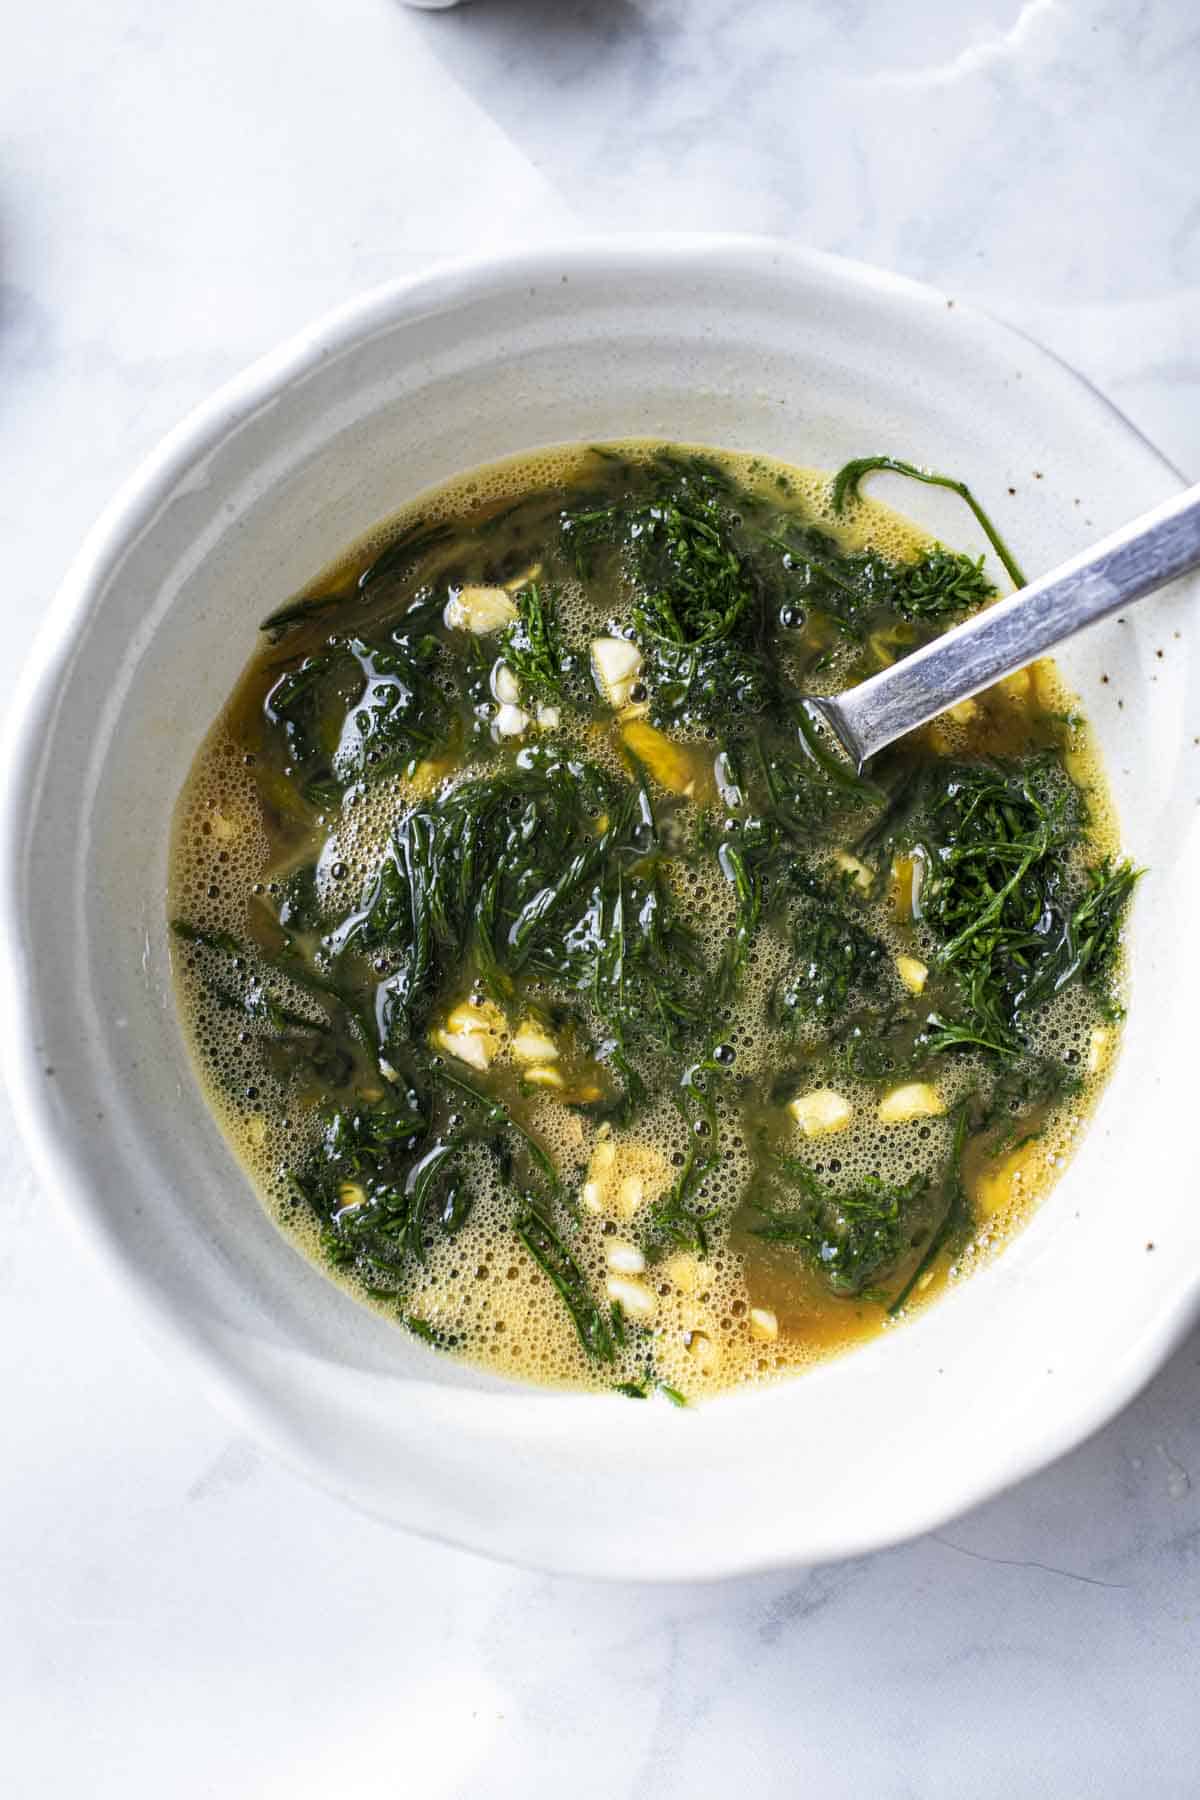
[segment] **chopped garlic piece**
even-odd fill
[[[643,1273],[646,1267],[646,1259],[644,1253],[635,1245],[620,1241],[612,1241],[607,1245],[606,1258],[609,1269],[618,1274],[635,1275]]]
[[[480,1072],[486,1071],[497,1052],[505,1025],[503,1014],[489,1001],[477,1004],[465,1001],[451,1010],[443,1027],[433,1031],[434,1045]]]
[[[512,1040],[512,1051],[517,1060],[524,1063],[547,1063],[556,1061],[560,1053],[556,1043],[533,1018],[528,1018],[522,1022]]]
[[[880,1102],[877,1115],[880,1122],[888,1124],[909,1122],[920,1118],[940,1116],[946,1112],[946,1105],[934,1087],[927,1083],[910,1083],[890,1091]]]
[[[967,699],[957,703],[946,709],[945,716],[958,725],[968,725],[978,716],[979,708],[974,699]]]
[[[520,688],[517,678],[511,668],[502,661],[497,661],[492,670],[490,681],[490,686],[493,697],[500,703],[515,706],[520,702]]]
[[[928,967],[918,959],[905,955],[898,955],[894,961],[899,979],[904,987],[911,993],[918,996],[923,992],[928,975]]]
[[[673,1285],[682,1292],[689,1294],[695,1292],[699,1286],[703,1273],[702,1265],[695,1256],[687,1252],[679,1252],[668,1260],[664,1266],[664,1272]]]
[[[212,835],[220,841],[229,842],[238,836],[239,832],[238,824],[217,808],[213,808],[210,815],[212,831]]]
[[[643,1203],[645,1197],[644,1182],[639,1175],[629,1175],[621,1181],[617,1190],[617,1202],[619,1211],[626,1217],[632,1216]]]
[[[864,893],[869,892],[874,882],[874,871],[858,858],[844,851],[837,851],[834,856],[834,861],[839,870],[853,877],[854,884]]]
[[[484,1037],[471,1034],[456,1036],[445,1030],[437,1030],[433,1035],[434,1045],[479,1071],[484,1073],[489,1066],[491,1057]]]
[[[582,1193],[583,1204],[587,1210],[617,1219],[629,1219],[645,1203],[658,1199],[670,1186],[671,1170],[664,1156],[650,1145],[627,1142],[616,1143],[602,1137],[593,1148]]]
[[[752,1307],[748,1313],[751,1335],[756,1339],[766,1342],[772,1342],[777,1339],[779,1331],[777,1316],[771,1309]]]
[[[492,734],[495,739],[522,736],[531,724],[530,715],[517,705],[501,704],[492,723]]]
[[[444,610],[444,622],[447,628],[467,630],[476,635],[487,635],[498,631],[517,618],[517,607],[502,587],[468,585],[451,594]]]
[[[1112,1042],[1112,1032],[1107,1026],[1095,1026],[1090,1035],[1086,1064],[1087,1074],[1092,1075],[1100,1073],[1108,1063]]]
[[[559,707],[552,705],[542,705],[537,706],[535,715],[536,723],[539,729],[549,731],[558,729],[561,722],[561,713]]]
[[[653,1292],[640,1282],[623,1276],[611,1275],[606,1281],[606,1291],[609,1299],[621,1307],[625,1314],[634,1320],[646,1320],[652,1316],[656,1308],[656,1301]]]
[[[639,678],[643,661],[641,653],[636,644],[622,638],[602,637],[591,642],[591,661],[594,680],[599,691],[615,710],[624,710],[632,704],[632,691]]]
[[[358,1183],[346,1181],[338,1185],[338,1197],[340,1204],[339,1211],[343,1212],[352,1210],[365,1204],[367,1197],[365,1189]]]
[[[549,1088],[561,1088],[565,1085],[563,1075],[554,1066],[534,1065],[523,1070],[523,1079],[532,1084]]]
[[[796,1096],[788,1105],[787,1109],[806,1137],[813,1137],[832,1133],[845,1129],[853,1118],[853,1108],[849,1101],[832,1089],[824,1088]]]
[[[616,1157],[616,1147],[610,1142],[603,1139],[594,1146],[589,1165],[587,1177],[582,1192],[583,1203],[587,1210],[597,1213],[603,1212],[605,1195]]]

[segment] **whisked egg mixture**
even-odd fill
[[[1120,928],[1135,873],[1117,858],[1115,822],[1086,725],[1048,662],[1014,677],[887,752],[860,778],[843,762],[803,704],[903,656],[992,596],[989,570],[844,484],[836,507],[828,475],[752,457],[640,442],[539,452],[463,476],[380,528],[266,622],[260,647],[198,755],[177,813],[170,891],[181,1013],[207,1097],[281,1227],[357,1296],[442,1349],[538,1382],[686,1399],[794,1370],[902,1319],[1004,1242],[1055,1178],[1104,1082],[1120,1032]]]

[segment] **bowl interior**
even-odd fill
[[[503,1556],[571,1571],[663,1577],[718,1574],[858,1552],[933,1524],[1064,1449],[1126,1399],[1192,1317],[1200,1265],[1200,1215],[1190,1200],[1184,1041],[1198,964],[1186,897],[1196,870],[1200,755],[1191,594],[1179,588],[1088,634],[1059,659],[1099,731],[1131,854],[1152,868],[1135,909],[1132,1012],[1123,1056],[1087,1138],[1045,1207],[1001,1259],[912,1325],[790,1383],[666,1417],[657,1406],[527,1390],[442,1359],[349,1300],[291,1248],[260,1209],[203,1103],[178,1029],[168,973],[164,883],[171,810],[197,745],[252,650],[257,621],[351,541],[416,493],[473,464],[552,442],[655,433],[833,467],[851,456],[884,450],[965,475],[1032,571],[1041,570],[1172,491],[1179,479],[1093,391],[1024,339],[910,284],[761,243],[600,245],[451,270],[367,297],[256,368],[178,431],[97,528],[57,603],[8,755],[10,998],[21,1022],[8,1067],[42,1169],[142,1297],[167,1339],[189,1346],[223,1397],[284,1455],[378,1515]],[[952,496],[876,490],[965,548],[983,549]]]

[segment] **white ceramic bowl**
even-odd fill
[[[856,1554],[932,1527],[1069,1448],[1116,1410],[1150,1375],[1197,1314],[1200,1229],[1190,1131],[1197,975],[1198,712],[1190,594],[1177,590],[1074,645],[1062,661],[1099,728],[1132,854],[1152,867],[1135,911],[1132,1013],[1124,1055],[1084,1146],[1029,1228],[994,1265],[908,1327],[773,1390],[736,1394],[693,1410],[524,1389],[442,1359],[350,1300],[276,1233],[205,1109],[186,1055],[169,985],[164,893],[170,812],[196,746],[254,646],[256,621],[350,541],[418,491],[467,466],[542,443],[646,434],[745,448],[832,468],[851,455],[886,450],[969,477],[1030,570],[1040,570],[1179,486],[1172,469],[1085,383],[1024,338],[908,282],[768,242],[732,239],[643,239],[591,243],[445,267],[365,295],[257,364],[186,421],[141,470],[95,528],[53,606],[3,752],[4,1063],[38,1171],[140,1303],[162,1342],[184,1352],[238,1419],[291,1463],[378,1516],[495,1555],[562,1570],[654,1579],[715,1576]],[[946,494],[908,488],[898,500],[959,545],[971,545],[970,521]]]

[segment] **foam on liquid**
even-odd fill
[[[719,1237],[710,1256],[671,1255],[636,1278],[654,1294],[654,1353],[659,1376],[691,1398],[745,1382],[765,1382],[872,1335],[888,1322],[879,1304],[833,1298],[785,1256],[764,1254],[750,1269],[734,1245]],[[461,1355],[505,1373],[555,1385],[605,1387],[643,1375],[646,1355],[634,1345],[617,1364],[600,1368],[584,1354],[561,1300],[512,1234],[511,1195],[501,1190],[486,1155],[476,1153],[474,1212],[458,1236],[438,1238],[407,1284],[404,1307],[440,1332]],[[287,1087],[262,1065],[254,1024],[218,1005],[196,973],[197,956],[181,944],[176,955],[177,984],[187,1036],[209,1101],[262,1199],[283,1229],[324,1268],[314,1216],[290,1197],[284,1175],[317,1139],[316,1115],[288,1103]],[[252,772],[230,730],[236,695],[197,756],[176,816],[170,910],[203,928],[246,939],[250,893],[279,879]],[[324,572],[308,591],[320,592],[366,565],[411,522],[453,519],[577,478],[588,451],[573,445],[478,469],[419,499]],[[974,1184],[992,1206],[957,1265],[929,1281],[914,1306],[994,1253],[1019,1228],[1061,1170],[1111,1065],[1111,1053],[1078,1094],[1054,1110],[1009,1183]],[[921,1171],[935,1176],[948,1154],[952,1126],[948,1116],[883,1127],[874,1120],[877,1097],[866,1083],[838,1082],[856,1110],[850,1129],[803,1147],[815,1171],[902,1181]],[[895,558],[910,558],[930,547],[930,536],[880,503],[861,498],[841,520],[830,515],[826,473],[708,450],[744,486],[788,484],[788,497],[846,549],[869,547]],[[334,862],[346,866],[341,893],[359,892],[415,787],[395,777],[372,785],[346,812],[322,853],[318,880],[327,882]],[[785,945],[765,932],[759,935],[726,1039],[737,1051],[737,1073],[766,1087],[771,1078],[769,1031],[761,1025],[767,996],[789,962]],[[643,1175],[646,1206],[669,1188],[688,1143],[687,1129],[665,1095],[633,1128],[611,1132],[620,1163]],[[536,1102],[533,1124],[560,1171],[578,1193],[597,1142],[597,1126],[548,1095]],[[714,963],[732,924],[731,892],[713,864],[676,901]],[[1072,987],[1047,1011],[1038,1048],[1086,1067],[1093,1015],[1084,990]],[[584,1212],[570,1249],[600,1296],[614,1248],[634,1241],[637,1222]],[[1091,856],[1116,848],[1115,822],[1102,773],[1085,729],[1071,753],[1071,774],[1089,792]],[[733,1206],[751,1168],[735,1114],[725,1114],[720,1170],[706,1183],[706,1200]],[[575,723],[567,713],[560,737],[621,774],[615,728]],[[603,627],[579,586],[567,583],[558,596],[565,636],[593,634]],[[882,892],[863,922],[894,951],[910,949]],[[1076,709],[1049,662],[1033,670],[1038,700],[1048,710]],[[946,753],[971,749],[974,727],[936,722]],[[753,1307],[772,1308],[781,1327],[774,1343],[755,1337],[749,1317]],[[969,1057],[939,1086],[950,1105],[971,1082]],[[372,1296],[353,1275],[330,1271],[362,1300],[395,1316],[395,1304]],[[316,1018],[320,1011],[294,983],[286,1003]],[[444,778],[455,782],[471,772],[469,764]]]

